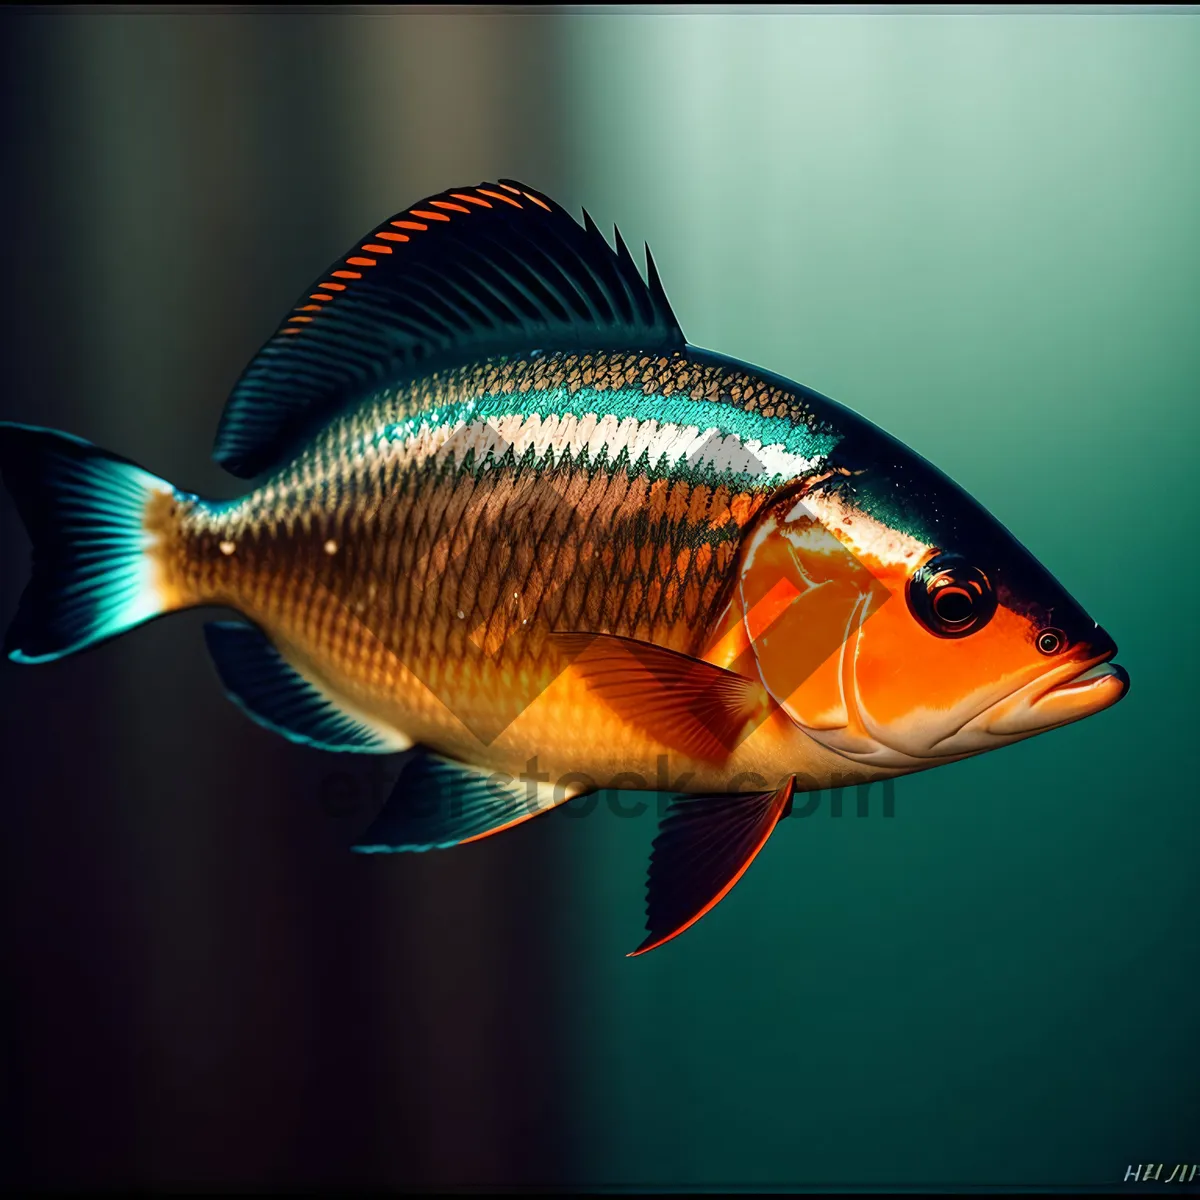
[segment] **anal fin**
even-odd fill
[[[583,793],[568,788],[560,795],[537,784],[531,795],[527,783],[501,772],[492,773],[419,748],[405,764],[387,802],[370,828],[360,837],[353,849],[360,853],[419,852],[450,847],[485,838],[521,823]]]
[[[733,888],[766,843],[779,820],[790,811],[795,781],[791,777],[776,791],[676,797],[666,813],[652,851],[647,886],[647,936],[629,958],[656,948],[682,933],[712,909]]]
[[[348,712],[320,688],[293,669],[258,627],[238,622],[213,622],[205,625],[206,642],[228,696],[255,721],[291,741],[329,751],[384,754],[407,750],[412,743],[397,732],[373,724],[366,718]]]

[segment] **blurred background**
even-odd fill
[[[894,817],[829,802],[781,831],[732,896],[678,942],[634,961],[654,818],[574,808],[449,854],[362,858],[346,849],[384,798],[390,771],[291,746],[249,722],[222,696],[193,612],[155,623],[87,654],[37,669],[0,664],[0,918],[4,1172],[8,1187],[911,1187],[1120,1185],[1128,1164],[1200,1162],[1197,720],[1196,444],[1200,338],[1200,17],[1182,5],[1161,12],[857,13],[624,10],[105,11],[8,9],[0,14],[4,381],[0,417],[59,427],[118,451],[186,489],[228,497],[238,488],[207,458],[224,398],[242,368],[316,274],[372,225],[430,193],[503,175],[524,180],[652,249],[688,339],[784,373],[852,406],[938,464],[990,507],[1116,638],[1133,687],[1120,707],[1067,729],[896,784]],[[0,620],[9,621],[27,577],[28,543],[6,494],[0,502]]]

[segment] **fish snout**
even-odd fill
[[[1122,666],[1114,661],[1118,648],[1114,639],[1098,623],[1085,641],[1088,648],[1087,658],[1093,665],[1084,675],[1093,678],[1104,678],[1109,692],[1114,691],[1119,686],[1119,691],[1111,702],[1122,698],[1129,691],[1130,679],[1127,670]]]
[[[1112,661],[1117,651],[1116,643],[1104,629],[1097,625],[1085,637],[1081,638],[1063,663],[1051,669],[1044,679],[1049,686],[1039,689],[1030,706],[1030,716],[1054,726],[1082,718],[1109,707],[1124,697],[1129,688],[1129,676],[1125,668]]]
[[[1085,640],[1090,650],[1090,657],[1098,657],[1105,661],[1114,658],[1117,652],[1117,646],[1113,638],[1101,627],[1097,624],[1092,632]]]

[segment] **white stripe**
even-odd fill
[[[811,473],[823,461],[820,456],[810,458],[786,450],[782,443],[764,446],[756,439],[743,440],[736,434],[721,434],[717,429],[666,423],[590,413],[580,417],[571,414],[546,416],[513,414],[484,421],[476,419],[432,426],[422,423],[413,435],[385,442],[384,437],[373,437],[371,442],[402,462],[420,465],[432,459],[442,463],[451,458],[461,461],[473,450],[476,467],[486,470],[511,447],[518,460],[532,449],[537,463],[557,462],[578,458],[584,450],[592,463],[604,457],[611,463],[624,451],[634,464],[645,454],[652,468],[664,462],[673,467],[685,460],[694,470],[711,464],[718,473],[732,472],[762,478],[764,482],[792,479]]]

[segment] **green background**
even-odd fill
[[[452,854],[364,862],[344,849],[382,795],[354,763],[345,806],[319,802],[340,765],[254,728],[221,697],[192,613],[147,627],[91,654],[35,671],[0,667],[3,931],[13,982],[5,999],[11,1177],[24,1184],[718,1187],[1115,1186],[1132,1163],[1200,1163],[1197,722],[1197,397],[1200,360],[1200,17],[1181,8],[1165,13],[931,15],[650,11],[24,14],[5,17],[9,388],[0,417],[60,426],[128,455],[184,487],[227,496],[235,490],[207,458],[224,393],[296,294],[371,223],[433,191],[501,175],[523,179],[652,249],[688,339],[792,377],[856,409],[928,457],[991,508],[1116,639],[1132,688],[1119,707],[1063,730],[895,784],[895,817],[820,808],[782,828],[731,896],[680,940],[635,961],[653,817],[555,816]],[[26,544],[6,498],[0,511],[2,617],[9,618],[25,577]]]
[[[798,379],[860,411],[945,469],[1013,531],[1116,638],[1132,689],[1117,709],[1002,751],[896,782],[896,817],[817,814],[782,829],[733,894],[679,942],[618,969],[639,911],[637,849],[651,836],[649,821],[613,821],[580,831],[571,848],[590,879],[588,1128],[614,1128],[616,1143],[586,1142],[596,1176],[676,1183],[1066,1184],[1122,1180],[1128,1163],[1200,1155],[1197,913],[1200,818],[1192,766],[1199,640],[1188,600],[1200,582],[1188,544],[1199,514],[1194,468],[1200,425],[1200,24],[1195,17],[715,17],[577,21],[573,41],[586,68],[577,105],[587,204],[648,238],[687,337]],[[623,89],[605,88],[606,67],[621,57],[629,66]]]

